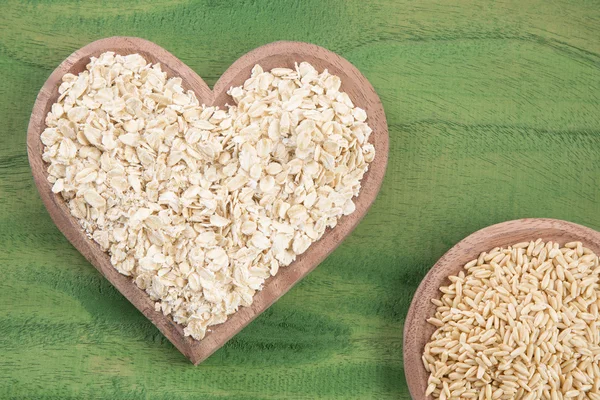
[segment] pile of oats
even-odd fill
[[[448,277],[451,285],[440,287],[441,298],[430,300],[437,308],[434,317],[427,319],[436,329],[425,347],[422,359],[429,376],[426,396],[432,395],[433,399],[528,400],[547,399],[600,400],[600,262],[598,256],[580,242],[559,243],[539,239],[504,247],[497,247],[468,262],[459,273]]]
[[[156,302],[156,308],[185,327],[185,334],[201,340],[209,326],[223,322],[241,306],[248,306],[267,278],[292,262],[342,216],[354,212],[353,197],[359,194],[360,182],[374,156],[374,147],[367,141],[371,132],[365,111],[354,106],[348,95],[340,91],[340,78],[325,71],[321,73],[304,61],[294,69],[276,68],[267,72],[257,65],[244,85],[229,89],[235,105],[222,109],[200,105],[193,92],[183,90],[181,77],[168,77],[158,64],[151,64],[138,54],[123,56],[108,52],[90,60],[87,70],[78,75],[66,74],[59,89],[60,97],[46,117],[47,127],[41,136],[53,192],[60,193],[87,234],[110,254],[112,265],[122,274],[127,275]]]

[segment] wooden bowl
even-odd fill
[[[520,219],[489,226],[474,233],[462,240],[442,256],[423,279],[414,296],[405,323],[403,344],[404,368],[407,381],[412,398],[416,400],[434,399],[432,396],[425,397],[427,382],[429,375],[423,365],[421,357],[426,344],[436,328],[425,321],[435,314],[436,306],[431,303],[430,299],[442,297],[438,287],[450,285],[448,276],[457,274],[467,262],[477,258],[479,254],[495,247],[512,245],[520,242],[534,240],[541,238],[545,241],[551,241],[563,244],[573,241],[580,241],[587,247],[593,250],[596,254],[600,254],[600,233],[584,226],[560,220],[550,219]]]
[[[42,88],[35,103],[28,128],[27,144],[29,161],[37,188],[46,207],[56,225],[72,244],[137,308],[156,325],[165,336],[187,357],[196,365],[209,356],[272,304],[329,255],[357,225],[375,199],[383,179],[388,157],[388,131],[383,107],[375,91],[368,81],[352,64],[334,53],[315,45],[297,42],[275,42],[256,49],[239,58],[222,76],[212,91],[198,75],[177,58],[156,44],[143,39],[126,37],[114,37],[96,41],[74,52],[52,73]],[[290,266],[281,269],[276,276],[268,279],[263,290],[257,293],[251,307],[243,307],[222,324],[213,326],[204,339],[199,341],[183,336],[183,327],[154,309],[154,304],[145,292],[139,289],[130,278],[120,274],[112,267],[109,257],[97,244],[85,236],[77,222],[72,216],[61,197],[51,192],[51,185],[47,180],[47,167],[42,160],[43,146],[39,137],[45,128],[45,118],[51,106],[58,99],[58,89],[63,75],[67,73],[77,74],[83,71],[92,57],[107,51],[112,51],[121,54],[140,53],[151,63],[160,63],[169,76],[182,76],[185,88],[194,91],[201,104],[223,106],[227,103],[234,104],[226,92],[231,86],[239,86],[249,77],[253,65],[259,64],[266,69],[277,67],[294,67],[295,62],[309,61],[318,70],[327,69],[342,79],[341,90],[346,92],[356,105],[366,110],[369,124],[373,131],[369,141],[375,146],[376,155],[363,179],[360,195],[355,199],[356,211],[351,215],[341,218],[334,230],[329,230]]]

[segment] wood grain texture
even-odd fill
[[[439,0],[313,0],[291,1],[263,0],[146,0],[87,2],[71,0],[3,0],[0,7],[0,261],[0,398],[27,399],[330,399],[410,399],[403,368],[402,345],[403,324],[412,296],[424,275],[444,253],[469,234],[494,223],[526,217],[545,217],[568,220],[600,231],[600,9],[596,1],[574,0],[443,1]],[[193,367],[162,334],[74,249],[53,224],[37,194],[27,160],[25,134],[37,92],[54,68],[74,50],[97,39],[114,35],[141,36],[169,50],[212,86],[238,57],[256,47],[281,39],[316,43],[348,59],[368,78],[382,100],[389,126],[390,155],[386,176],[378,198],[356,230],[320,266],[201,365]]]
[[[468,236],[453,247],[440,258],[427,274],[415,292],[405,323],[403,347],[405,372],[411,395],[415,399],[423,399],[432,400],[433,396],[425,396],[429,375],[425,369],[421,359],[425,345],[430,339],[436,328],[425,321],[435,314],[436,306],[431,303],[431,299],[441,299],[439,288],[450,284],[449,276],[458,274],[468,262],[478,257],[482,252],[491,250],[496,247],[503,247],[540,238],[545,242],[551,241],[563,245],[568,242],[579,241],[597,254],[600,254],[600,232],[591,229],[584,226],[561,220],[538,218],[508,221],[484,228]]]
[[[349,62],[324,48],[307,43],[280,41],[262,46],[240,57],[222,76],[212,92],[201,78],[168,51],[147,40],[131,37],[112,37],[95,41],[74,52],[54,70],[39,92],[31,116],[27,134],[28,157],[34,179],[42,200],[57,227],[81,254],[91,263],[187,357],[196,365],[208,357],[229,340],[323,261],[350,233],[364,216],[375,199],[384,177],[387,161],[389,144],[387,123],[381,102],[375,91],[363,75]],[[369,125],[373,131],[368,141],[374,146],[376,155],[362,179],[360,193],[354,200],[356,209],[352,214],[341,218],[334,229],[328,229],[319,241],[314,243],[291,264],[266,281],[262,290],[255,295],[251,307],[242,307],[225,322],[211,327],[204,338],[200,341],[184,336],[184,327],[174,322],[172,317],[155,310],[154,303],[144,291],[138,288],[131,278],[118,273],[111,263],[109,255],[84,232],[76,218],[72,217],[68,206],[62,197],[52,192],[52,185],[48,180],[47,165],[42,158],[44,147],[40,137],[46,126],[46,116],[59,97],[58,89],[65,74],[77,75],[84,71],[91,57],[97,57],[109,50],[121,55],[140,54],[150,63],[160,64],[169,77],[182,77],[184,90],[193,90],[200,104],[226,109],[226,104],[234,104],[234,100],[226,92],[232,87],[242,86],[250,76],[252,68],[259,63],[265,70],[281,67],[293,68],[302,61],[307,61],[319,71],[327,70],[342,80],[340,90],[348,94],[356,106],[366,110]]]

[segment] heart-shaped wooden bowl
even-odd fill
[[[597,254],[600,254],[600,232],[580,225],[561,220],[532,218],[509,221],[490,226],[475,232],[458,243],[440,258],[425,277],[418,288],[414,296],[405,322],[403,343],[404,359],[404,368],[407,381],[412,398],[416,400],[432,400],[432,396],[425,396],[429,375],[423,366],[421,357],[426,344],[435,330],[426,320],[435,314],[436,306],[429,301],[434,298],[439,299],[441,295],[439,288],[450,284],[448,276],[457,274],[466,263],[478,257],[480,253],[497,247],[512,245],[520,242],[534,240],[541,238],[545,241],[551,241],[563,244],[573,241],[580,241]]]
[[[34,106],[28,129],[27,143],[29,160],[36,185],[43,201],[54,222],[71,243],[132,303],[161,330],[164,335],[187,357],[195,364],[203,361],[267,308],[329,255],[356,226],[374,201],[383,180],[388,156],[388,131],[383,107],[375,91],[368,81],[351,63],[332,52],[315,45],[298,42],[275,42],[256,49],[239,58],[220,78],[212,91],[198,75],[173,55],[154,43],[139,38],[113,37],[96,41],[74,52],[52,73],[40,91]],[[52,193],[50,184],[47,180],[47,167],[42,159],[43,147],[39,136],[45,128],[45,118],[52,105],[58,99],[58,89],[63,75],[67,73],[77,74],[83,71],[92,57],[107,51],[112,51],[122,55],[134,53],[142,54],[151,63],[160,63],[169,76],[182,76],[184,88],[193,90],[201,104],[222,106],[235,103],[226,93],[231,86],[239,86],[249,77],[253,66],[259,64],[266,69],[277,67],[294,67],[295,62],[307,61],[319,70],[327,69],[342,79],[341,90],[346,92],[356,105],[366,110],[368,117],[368,123],[373,130],[370,141],[375,147],[376,155],[363,179],[361,192],[356,200],[356,212],[341,219],[335,229],[328,231],[290,266],[281,269],[276,276],[268,279],[263,290],[257,293],[251,306],[241,308],[224,323],[212,327],[203,340],[197,341],[183,335],[183,327],[154,309],[153,303],[145,292],[139,289],[130,278],[119,274],[112,266],[108,255],[94,242],[85,236],[60,196]]]

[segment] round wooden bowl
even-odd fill
[[[545,241],[551,241],[563,244],[573,241],[580,241],[587,247],[593,250],[596,254],[600,254],[600,233],[584,226],[560,220],[550,219],[538,219],[533,218],[509,221],[487,227],[468,236],[453,247],[439,259],[422,281],[414,296],[405,322],[403,346],[404,368],[407,381],[412,398],[416,400],[430,400],[434,397],[425,395],[429,375],[423,365],[421,357],[426,344],[436,328],[425,321],[435,314],[436,306],[431,303],[431,299],[441,297],[440,287],[450,285],[448,276],[457,274],[466,263],[478,257],[479,253],[498,247],[511,245],[521,242],[541,238]]]

